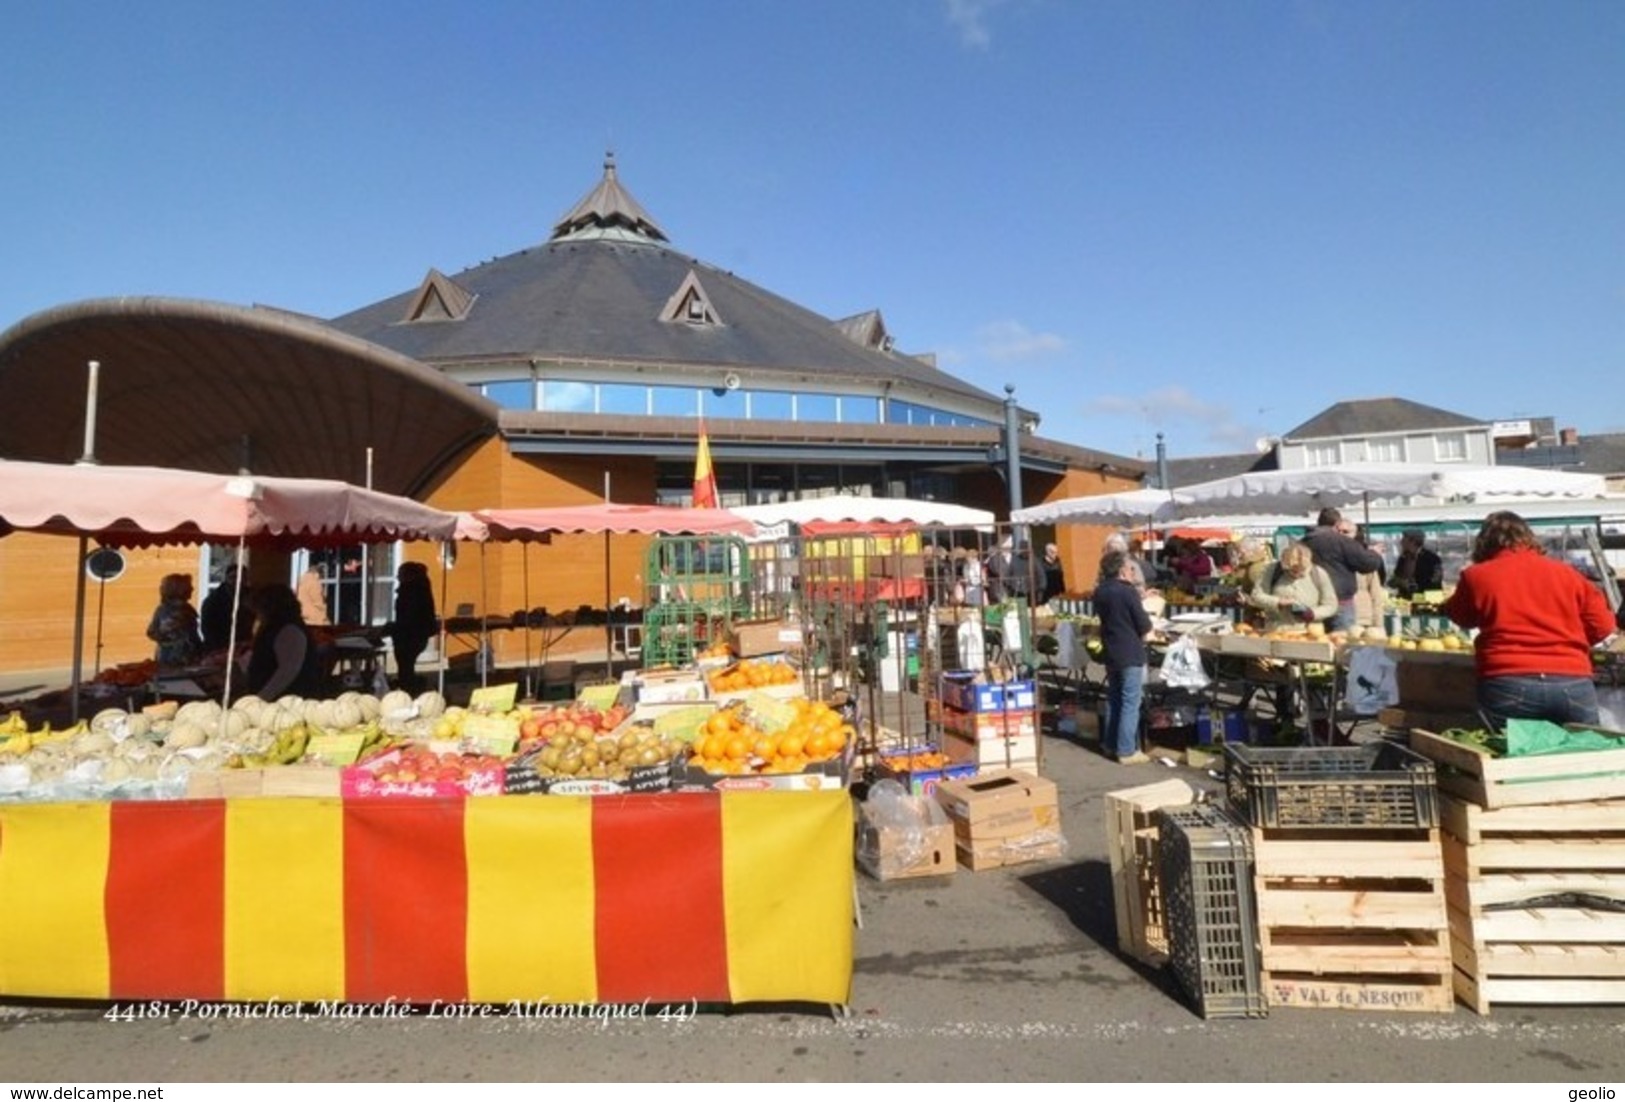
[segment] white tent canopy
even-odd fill
[[[1016,510],[1011,514],[1013,523],[1025,524],[1083,523],[1131,526],[1149,522],[1158,523],[1174,519],[1179,515],[1177,499],[1166,490],[1144,488],[1064,499]]]
[[[731,512],[756,524],[759,529],[771,529],[784,524],[867,522],[894,524],[913,524],[926,527],[982,528],[992,526],[996,519],[992,512],[945,502],[842,494],[755,506],[735,507]]]
[[[1595,498],[1604,495],[1606,483],[1601,476],[1510,466],[1481,466],[1450,464],[1352,464],[1311,467],[1306,469],[1251,472],[1179,488],[1176,492],[1183,517],[1200,513],[1307,512],[1325,507],[1382,501],[1398,504],[1420,498],[1442,501],[1494,502],[1537,497]]]

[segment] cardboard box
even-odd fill
[[[883,777],[897,780],[913,796],[931,796],[938,785],[947,780],[959,780],[976,776],[979,764],[972,762],[956,763],[933,769],[907,769],[897,764],[899,759],[905,759],[909,753],[907,749],[893,754],[881,753],[878,763],[879,774]]]
[[[940,722],[944,730],[972,739],[993,739],[1036,736],[1039,729],[1037,710],[998,712],[968,712],[945,706],[940,709]]]
[[[672,671],[668,672],[644,672],[633,678],[637,703],[691,703],[708,699],[708,691],[705,681],[696,671]]]
[[[909,798],[908,803],[917,809],[920,820],[918,826],[906,827],[884,824],[878,820],[870,802],[860,805],[857,827],[856,856],[858,866],[874,878],[882,881],[952,874],[957,868],[954,829],[946,814],[934,800],[923,798]]]
[[[1006,737],[970,738],[944,730],[941,738],[943,751],[953,762],[1000,769],[1019,769],[1036,774],[1038,750],[1036,735]]]
[[[977,675],[967,671],[945,672],[941,678],[939,697],[946,706],[969,712],[992,712],[1031,711],[1038,707],[1036,684],[1031,679],[997,683],[979,683],[974,680]]]
[[[1063,856],[1066,842],[1061,831],[1057,790],[1054,783],[1021,770],[998,770],[968,780],[944,782],[938,786],[934,796],[953,820],[958,860],[973,871]]]
[[[801,646],[801,631],[780,617],[779,619],[739,622],[732,625],[730,643],[735,654],[741,658],[750,658],[797,649]]]
[[[381,779],[379,773],[399,758],[399,750],[371,759],[366,764],[343,767],[339,772],[340,794],[347,798],[366,798],[390,796],[447,797],[502,795],[504,790],[505,767],[498,761],[471,771],[460,780],[430,780],[392,781]]]
[[[341,768],[300,764],[254,768],[192,771],[187,778],[186,799],[287,796],[338,797],[341,793]]]
[[[1398,658],[1395,675],[1400,707],[1408,709],[1476,713],[1477,674],[1471,653],[1438,654],[1402,651],[1394,652]]]
[[[673,788],[682,791],[808,791],[848,788],[854,748],[850,744],[844,754],[831,760],[809,764],[800,773],[786,774],[712,774],[690,763],[681,771],[674,771]]]

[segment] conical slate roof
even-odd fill
[[[559,222],[549,242],[485,262],[448,278],[466,297],[467,309],[456,318],[415,314],[422,297],[419,286],[330,321],[333,327],[424,362],[447,367],[464,365],[618,363],[646,370],[652,375],[738,371],[750,386],[791,389],[810,379],[893,385],[898,396],[925,402],[948,397],[975,408],[977,417],[1002,420],[1003,398],[964,382],[920,358],[893,352],[889,343],[855,339],[839,323],[736,276],[670,249],[657,225],[619,182],[611,159],[600,184]],[[679,308],[692,300],[694,311]]]

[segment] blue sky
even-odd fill
[[[450,273],[533,244],[597,179],[606,146],[615,150],[622,180],[682,250],[833,318],[879,307],[903,351],[935,352],[942,367],[1041,413],[1043,436],[1148,459],[1160,430],[1174,456],[1244,450],[1344,399],[1399,396],[1488,420],[1548,415],[1585,433],[1625,430],[1625,8],[1615,0],[1298,0],[1077,0],[560,0],[475,3],[62,3],[13,5],[0,46],[0,329],[50,306],[114,294],[185,296],[333,316],[416,285],[431,265]]]

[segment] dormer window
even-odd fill
[[[661,313],[660,320],[667,322],[679,322],[700,327],[717,326],[722,324],[695,272],[689,271],[678,289],[668,300]]]
[[[424,321],[456,321],[466,316],[476,297],[435,269],[431,268],[410,303],[403,321],[410,323]]]

